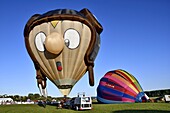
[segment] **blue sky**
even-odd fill
[[[6,94],[10,95],[11,94],[27,95],[29,93],[39,93],[36,82],[34,66],[26,50],[24,41],[23,30],[28,19],[33,15],[37,13],[41,14],[51,10],[67,8],[70,9],[80,10],[87,7],[98,19],[104,29],[101,35],[101,47],[98,55],[95,61],[95,87],[90,87],[88,83],[88,76],[86,73],[83,77],[73,88],[69,96],[76,96],[78,92],[86,92],[87,95],[96,96],[96,89],[100,79],[107,71],[118,69],[124,69],[136,77],[144,90],[166,89],[170,87],[170,16],[170,0],[12,0],[0,0],[0,35],[1,39],[0,50],[0,95]],[[47,90],[49,95],[54,96],[62,96],[58,89],[48,80]]]

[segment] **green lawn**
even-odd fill
[[[56,106],[53,106],[47,105],[46,108],[40,107],[42,106],[34,105],[0,105],[0,113],[62,113],[75,113],[79,112],[79,113],[83,112],[90,113],[124,113],[170,113],[170,103],[136,103],[132,104],[93,104],[93,108],[92,110],[82,111],[78,111],[67,109],[57,109]]]

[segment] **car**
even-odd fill
[[[70,102],[72,101],[68,100],[63,104],[64,108],[70,109],[71,107],[70,106]]]

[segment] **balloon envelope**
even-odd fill
[[[67,9],[56,9],[58,10],[53,10],[43,14],[42,15],[38,14],[33,15],[29,20],[26,25],[24,31],[25,41],[27,50],[34,63],[37,75],[38,83],[42,85],[44,89],[46,87],[45,82],[43,83],[41,82],[46,80],[45,77],[46,77],[56,85],[60,90],[63,95],[68,95],[72,88],[85,73],[89,70],[90,85],[93,85],[93,71],[94,61],[99,49],[100,43],[100,34],[102,31],[102,27],[88,9],[83,9],[80,11],[71,10]]]
[[[127,72],[123,70],[113,70],[115,71],[110,71],[105,74],[101,79],[97,88],[97,100],[102,103],[128,103],[137,102],[141,102],[145,100],[146,100],[145,95],[145,94],[139,83],[135,77]]]

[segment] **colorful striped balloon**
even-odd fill
[[[110,71],[105,74],[104,77],[102,77],[97,88],[97,100],[102,103],[108,103],[106,104],[115,103],[128,103],[139,102],[146,101],[145,93],[144,93],[142,88],[137,80],[134,76],[123,70],[119,70],[121,69],[118,70]]]

